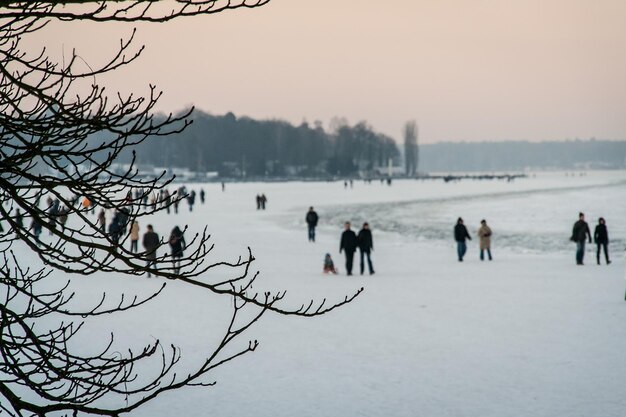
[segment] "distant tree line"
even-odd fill
[[[344,176],[355,175],[359,172],[372,172],[379,167],[387,167],[390,159],[395,166],[400,164],[400,152],[394,140],[386,135],[376,132],[364,121],[351,126],[343,119],[334,119],[329,130],[325,130],[319,121],[311,125],[305,122],[297,126],[281,120],[256,120],[246,117],[237,117],[230,112],[220,117],[196,111],[193,116],[193,123],[179,135],[153,138],[148,142],[139,144],[135,149],[138,163],[162,167],[181,167],[200,172],[216,171],[222,176],[247,177],[270,176]],[[125,161],[131,160],[128,153]]]
[[[407,122],[404,130],[405,142],[402,156],[395,141],[390,137],[375,131],[364,121],[351,126],[345,119],[334,119],[326,130],[319,121],[311,124],[304,122],[297,126],[282,120],[257,120],[247,117],[237,117],[232,113],[218,116],[197,111],[193,116],[193,123],[180,134],[172,136],[157,136],[135,147],[138,164],[167,168],[184,168],[198,172],[216,172],[223,177],[311,177],[375,175],[379,172],[385,173],[390,159],[395,167],[401,165],[403,156],[406,174],[412,177],[415,173],[472,171],[516,171],[527,169],[626,169],[626,141],[590,140],[574,140],[555,142],[508,141],[504,142],[446,142],[434,144],[419,144],[419,169],[418,167],[417,127],[414,121]],[[127,151],[121,161],[131,161],[131,153]]]
[[[529,142],[525,141],[505,142],[482,142],[476,143],[452,142],[433,144],[421,144],[419,148],[420,154],[420,172],[482,171],[516,171],[526,169],[626,169],[626,141],[592,140],[577,140],[557,142]]]

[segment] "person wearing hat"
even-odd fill
[[[488,257],[489,261],[491,261],[492,257],[490,249],[490,239],[492,232],[485,219],[481,220],[481,225],[477,233],[479,238],[480,256],[480,260],[483,261],[484,259],[484,253],[486,250]]]

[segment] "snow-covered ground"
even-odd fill
[[[566,176],[562,173],[542,173],[509,183],[502,181],[464,181],[453,183],[412,181],[395,181],[392,186],[355,181],[353,189],[344,189],[343,183],[253,183],[227,184],[223,193],[218,184],[204,185],[208,202],[189,213],[185,204],[179,216],[160,214],[151,221],[159,235],[168,234],[174,225],[189,225],[192,231],[208,224],[216,247],[211,259],[234,258],[252,248],[260,274],[258,288],[287,289],[287,302],[297,306],[311,299],[340,299],[363,286],[366,291],[346,307],[312,320],[268,314],[244,339],[260,339],[260,349],[219,369],[211,376],[219,383],[213,388],[188,388],[166,395],[138,410],[138,416],[482,416],[603,416],[624,416],[626,408],[626,320],[624,247],[626,240],[626,172],[590,172],[585,176]],[[138,346],[157,338],[181,346],[185,362],[200,358],[220,334],[229,302],[176,282],[169,282],[165,293],[154,302],[124,316],[92,322],[82,336],[86,351],[105,342],[101,332],[115,331],[118,344]],[[346,220],[370,222],[374,236],[374,276],[326,276],[321,273],[323,255],[329,251],[343,273],[343,259],[338,252],[341,224]],[[611,239],[612,265],[595,265],[595,245],[588,245],[585,267],[575,266],[573,245],[568,240],[579,211],[586,212],[592,231],[599,216],[605,216]],[[156,280],[103,275],[74,279],[72,285],[83,299],[97,299],[100,292],[145,293],[161,284]],[[451,227],[460,215],[474,235],[481,218],[486,218],[493,229],[493,262],[479,262],[476,239],[470,243],[466,263],[457,263]],[[307,243],[304,216],[309,206],[314,206],[321,217],[316,243]],[[269,199],[267,211],[256,211],[253,197],[262,191]]]

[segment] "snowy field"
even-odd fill
[[[566,176],[562,173],[542,173],[509,183],[502,181],[465,181],[453,183],[412,181],[395,181],[392,186],[355,181],[353,189],[344,189],[343,183],[253,183],[227,184],[223,193],[219,184],[204,184],[208,203],[196,206],[191,214],[183,203],[180,216],[160,214],[151,221],[159,235],[167,235],[175,224],[197,230],[206,223],[216,246],[211,259],[232,259],[252,248],[260,275],[258,289],[287,290],[287,304],[297,306],[311,299],[339,300],[363,286],[366,291],[348,306],[313,320],[269,314],[240,341],[240,346],[255,338],[261,342],[258,350],[218,369],[211,377],[219,383],[213,388],[187,388],[164,396],[137,411],[137,416],[290,416],[468,416],[623,417],[626,412],[626,319],[624,250],[626,242],[626,172],[590,172],[584,176]],[[220,335],[229,301],[171,281],[159,299],[133,312],[88,323],[80,348],[88,351],[102,346],[109,331],[115,331],[118,345],[138,347],[155,339],[181,346],[184,363],[200,360]],[[347,277],[338,248],[343,221],[352,220],[355,227],[368,220],[374,233],[374,275]],[[595,245],[588,245],[584,268],[575,265],[573,244],[568,240],[579,211],[585,212],[592,231],[599,216],[605,216],[611,239],[612,265],[595,265]],[[98,299],[100,292],[143,294],[162,285],[158,280],[101,275],[71,281],[82,302]],[[470,242],[465,263],[457,262],[451,228],[460,215],[474,237],[481,218],[486,218],[493,230],[493,262],[479,262],[477,238]],[[314,206],[320,217],[316,243],[307,243],[304,216],[309,206]],[[323,255],[330,251],[342,274],[335,277],[321,274]],[[267,211],[256,211],[255,194],[264,192],[269,199]]]

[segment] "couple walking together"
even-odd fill
[[[464,223],[463,219],[459,217],[454,228],[454,237],[457,244],[457,253],[459,262],[462,262],[467,250],[466,239],[472,240],[470,235]],[[490,249],[492,232],[485,219],[483,219],[477,233],[480,240],[480,260],[484,261],[484,253],[486,252],[489,260],[493,260]]]
[[[360,252],[360,273],[364,274],[364,259],[366,256],[370,275],[374,274],[374,271],[370,255],[373,250],[373,240],[371,231],[367,222],[362,224],[364,225],[357,235],[351,228],[351,222],[345,222],[344,227],[344,231],[341,236],[340,249],[340,253],[345,251],[346,263],[346,267],[347,275],[352,275],[353,262],[354,254],[358,248]]]
[[[589,243],[592,243],[592,239],[589,227],[585,219],[585,215],[581,212],[579,215],[579,220],[574,224],[570,240],[576,243],[576,261],[577,265],[584,265],[585,245],[588,237]],[[600,265],[600,256],[603,249],[607,266],[610,262],[608,251],[609,237],[605,219],[601,216],[598,220],[598,224],[595,229],[593,237],[597,247],[596,256],[597,264]]]

